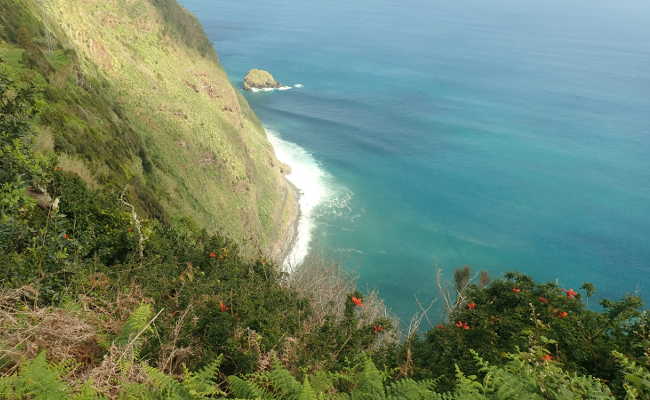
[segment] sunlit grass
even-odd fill
[[[261,126],[240,94],[230,84],[226,75],[214,58],[188,46],[186,42],[195,42],[192,37],[182,42],[170,34],[169,15],[166,22],[158,9],[148,2],[119,0],[71,2],[66,0],[50,0],[44,3],[49,13],[64,30],[70,46],[80,55],[85,75],[107,78],[112,85],[111,90],[135,130],[142,137],[147,153],[141,165],[121,165],[126,176],[139,177],[157,194],[157,199],[172,216],[190,216],[209,231],[224,231],[255,248],[268,249],[287,229],[288,215],[295,214],[295,195],[289,189],[274,161],[274,155]],[[48,55],[51,63],[61,67],[68,61],[62,50]],[[109,182],[112,171],[103,170],[109,174],[98,179]],[[182,26],[191,26],[191,20],[186,20]]]

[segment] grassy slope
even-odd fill
[[[285,181],[260,124],[241,95],[230,85],[198,23],[172,0],[47,0],[36,2],[22,0],[21,7],[37,17],[42,26],[30,32],[55,70],[45,77],[52,86],[62,71],[71,70],[94,103],[99,96],[113,111],[103,113],[86,99],[66,99],[59,101],[68,113],[54,109],[43,118],[41,142],[54,147],[61,155],[61,167],[75,171],[92,184],[112,185],[117,189],[128,185],[131,197],[143,212],[168,218],[189,216],[207,230],[226,232],[249,248],[269,250],[277,256],[291,229],[290,223],[296,212],[295,194]],[[6,43],[0,46],[0,56],[11,63],[20,63],[21,49]],[[66,115],[65,121],[56,121],[59,115]],[[58,44],[52,47],[52,36]],[[0,0],[8,8],[7,0]]]

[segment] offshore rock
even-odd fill
[[[262,89],[273,89],[281,87],[280,83],[276,81],[272,75],[268,72],[264,70],[258,69],[251,69],[244,78],[243,87],[245,90]]]

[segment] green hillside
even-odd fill
[[[41,150],[59,153],[59,168],[77,173],[91,186],[126,192],[141,214],[169,221],[179,217],[188,217],[210,232],[226,232],[251,251],[261,250],[278,258],[284,252],[292,234],[292,222],[297,214],[295,193],[285,181],[262,128],[243,97],[231,86],[198,22],[174,1],[62,1],[1,0],[0,7],[3,28],[0,32],[0,54],[2,71],[15,79],[36,84],[43,97],[36,128],[40,134],[37,141]]]

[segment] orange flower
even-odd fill
[[[465,322],[461,321],[457,321],[455,324],[456,327],[466,330],[469,330],[470,328],[470,326]]]
[[[442,324],[438,324],[437,326],[436,324],[436,328],[439,329],[443,329],[446,327]]]
[[[544,361],[551,361],[553,360],[553,356],[549,354],[546,354],[540,358]]]
[[[229,307],[222,302],[220,300],[219,307],[220,311],[223,312],[227,312],[229,309]]]
[[[467,304],[467,308],[471,310],[474,310],[476,307],[477,306],[476,303],[472,302]]]
[[[70,238],[70,236],[66,233],[64,233],[63,236],[64,239],[69,240]]]
[[[209,255],[210,258],[216,258],[217,256],[218,255],[214,252],[211,252]]]
[[[568,312],[564,311],[560,312],[558,314],[559,319],[560,318],[566,318],[568,316]]]
[[[541,296],[537,299],[541,302],[545,304],[548,304],[549,302],[550,301],[546,298]]]
[[[564,290],[564,291],[566,294],[567,298],[572,299],[573,299],[579,294],[571,288],[568,290]]]
[[[363,302],[362,299],[354,296],[353,297],[352,295],[351,300],[356,306],[363,306]]]
[[[384,329],[384,327],[380,325],[376,325],[372,327],[374,333],[379,333],[383,331]]]
[[[516,293],[520,293],[521,291],[521,289],[519,288],[512,288],[512,292]]]

